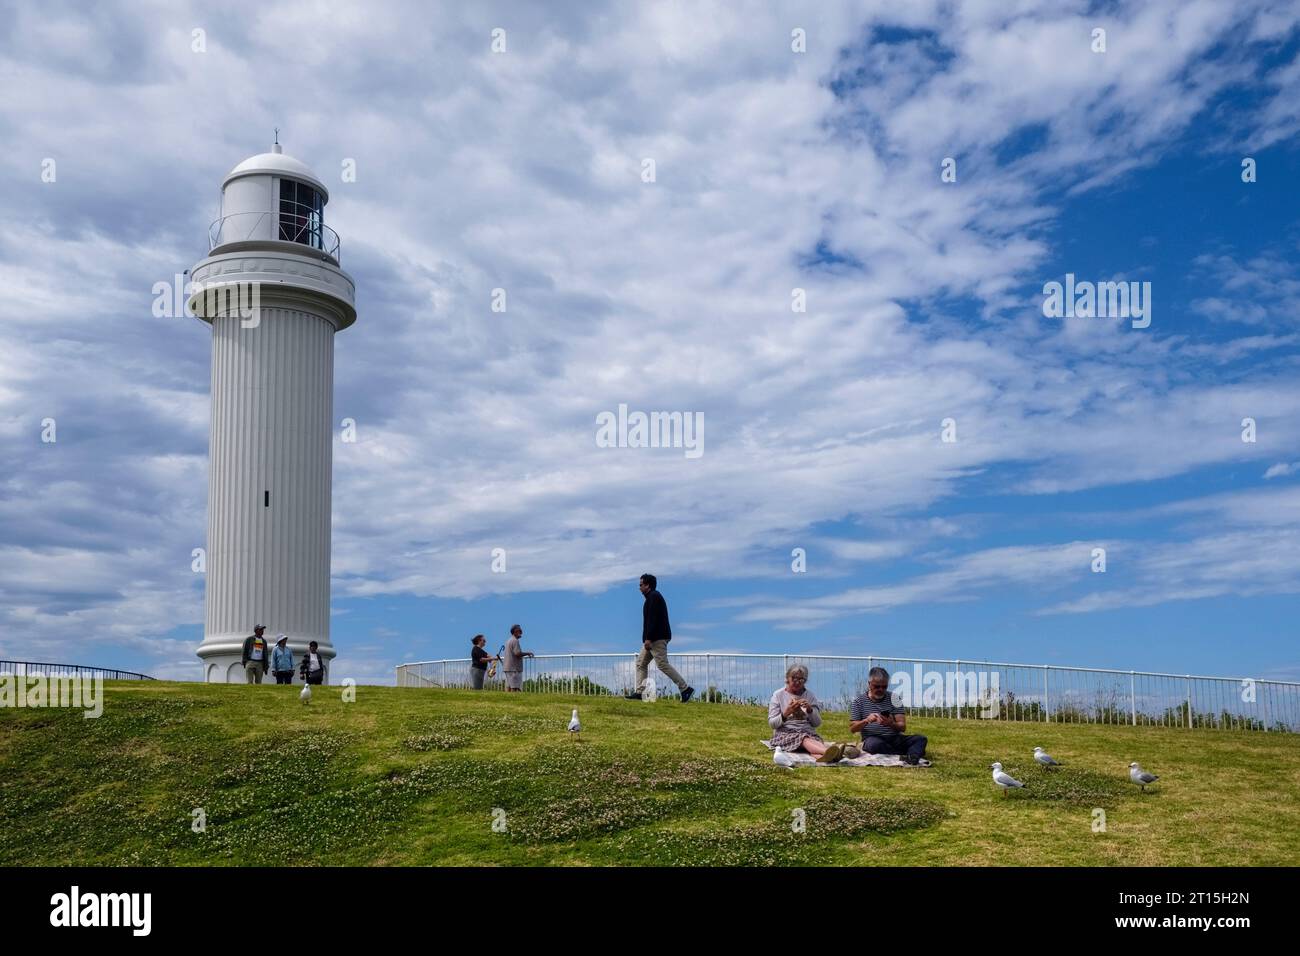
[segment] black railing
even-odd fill
[[[19,676],[51,676],[76,675],[93,677],[97,676],[107,680],[156,680],[156,678],[141,673],[101,667],[44,662],[0,660],[0,676],[8,675]]]

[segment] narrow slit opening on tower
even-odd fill
[[[269,507],[269,502],[270,494],[269,490],[264,490],[264,507]]]

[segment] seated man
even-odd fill
[[[916,765],[925,754],[928,739],[922,735],[905,735],[906,711],[904,707],[894,703],[888,691],[889,673],[881,667],[873,667],[869,673],[868,692],[855,698],[850,709],[850,732],[861,732],[864,750],[871,754],[890,754],[902,756],[909,765]]]

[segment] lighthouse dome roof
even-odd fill
[[[252,175],[270,175],[304,181],[321,191],[326,201],[328,200],[328,189],[311,168],[301,161],[280,151],[277,145],[272,152],[261,153],[245,159],[232,169],[223,182],[223,188],[233,180],[240,177]]]

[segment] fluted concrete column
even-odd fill
[[[212,322],[212,379],[205,649],[239,647],[257,622],[267,624],[269,638],[283,631],[297,657],[315,639],[324,658],[334,657],[329,628],[332,445],[333,325],[325,318],[307,311],[262,307],[259,325],[249,329],[238,315],[218,316]]]

